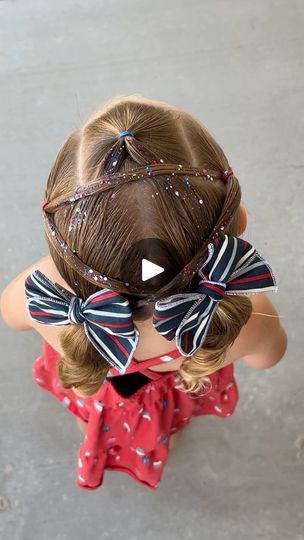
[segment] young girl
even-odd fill
[[[107,103],[67,140],[59,152],[49,175],[42,210],[45,231],[50,253],[17,276],[1,294],[1,311],[4,321],[15,330],[35,330],[43,337],[43,353],[33,364],[33,379],[42,388],[53,394],[76,418],[85,436],[78,452],[77,487],[94,490],[103,484],[104,469],[122,471],[147,488],[154,490],[160,481],[174,437],[189,424],[193,416],[211,414],[227,419],[236,408],[238,392],[233,370],[234,361],[239,360],[256,369],[270,368],[284,356],[287,340],[276,310],[264,292],[278,290],[272,268],[249,242],[240,238],[246,227],[246,212],[241,203],[240,185],[220,147],[202,125],[188,114],[163,102],[130,96],[114,99]],[[148,276],[143,273],[145,263],[159,270]]]

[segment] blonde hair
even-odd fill
[[[59,233],[82,261],[99,272],[123,281],[121,275],[121,262],[134,240],[153,237],[166,241],[175,248],[178,258],[168,258],[168,252],[164,253],[168,273],[173,276],[191,260],[208,236],[219,219],[226,197],[227,185],[220,180],[207,182],[198,177],[190,176],[191,186],[203,201],[204,216],[198,226],[192,199],[171,197],[160,189],[162,178],[156,176],[126,185],[118,185],[114,189],[82,199],[69,207],[59,208],[54,215],[54,222]],[[72,133],[59,151],[49,175],[45,196],[46,202],[63,197],[78,185],[86,185],[98,178],[102,171],[105,157],[115,142],[120,131],[131,130],[136,138],[147,148],[166,162],[223,171],[230,168],[224,152],[204,127],[189,114],[164,102],[136,96],[119,96],[106,103],[88,119],[80,129]],[[250,317],[252,307],[250,299],[244,296],[225,296],[215,312],[202,348],[183,360],[179,371],[186,392],[197,393],[204,384],[205,377],[223,365],[226,353]],[[79,394],[90,396],[96,393],[105,379],[110,366],[87,340],[82,323],[66,327],[61,333],[60,340],[64,355],[57,365],[57,372],[64,388],[76,387]],[[84,298],[98,291],[100,287],[80,276],[53,247],[48,239],[51,256],[60,274],[78,296]],[[237,192],[225,234],[238,235],[241,191],[237,178],[233,176],[228,179]],[[153,306],[141,306],[134,295],[123,294],[130,302],[134,321],[147,319],[153,314]],[[144,159],[130,151],[120,168],[122,172],[146,163]],[[81,217],[81,226],[70,229],[71,219],[75,210]],[[174,188],[182,193],[184,188],[182,177],[174,177]],[[164,284],[160,274],[152,282],[156,293]],[[134,276],[134,285],[140,288],[141,283]],[[155,191],[159,193],[158,197],[150,198]],[[130,259],[130,268],[135,260]]]

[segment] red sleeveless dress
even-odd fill
[[[124,375],[117,375],[117,371],[111,368],[106,379],[94,397],[79,399],[72,390],[63,388],[56,374],[56,364],[61,355],[43,340],[43,353],[33,363],[32,371],[34,382],[55,396],[65,408],[88,424],[87,431],[78,451],[78,467],[75,485],[81,489],[94,490],[102,485],[105,468],[123,472],[148,489],[155,490],[159,483],[167,461],[169,440],[170,435],[186,427],[193,416],[214,415],[225,418],[232,414],[238,401],[238,392],[232,363],[209,375],[209,384],[203,396],[185,394],[178,371],[156,372],[148,368],[181,356],[177,349],[164,355],[139,362],[134,358]],[[127,387],[132,373],[143,378],[139,383],[140,387],[130,395],[124,395],[114,386],[114,380]]]

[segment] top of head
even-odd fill
[[[111,100],[87,120],[82,128],[71,134],[59,152],[49,175],[45,197],[46,205],[46,230],[50,251],[59,272],[78,296],[85,298],[98,290],[101,286],[111,288],[128,299],[134,312],[134,318],[143,319],[148,317],[153,307],[138,301],[142,298],[155,298],[188,290],[191,282],[191,272],[206,253],[208,241],[220,234],[240,235],[246,226],[246,216],[240,204],[241,192],[239,183],[233,174],[225,184],[220,178],[221,172],[229,169],[229,164],[222,150],[203,126],[188,114],[164,102],[131,96]],[[167,270],[143,282],[140,261],[147,259],[160,266]],[[105,185],[100,185],[93,195],[73,198],[77,186],[86,187],[102,177],[106,177]],[[213,176],[208,178],[191,174],[192,166],[207,169]],[[85,274],[73,262],[78,259],[87,266]],[[91,269],[109,278],[101,282]],[[71,203],[60,205],[60,201],[70,197]],[[183,271],[186,264],[191,269],[187,276]],[[49,217],[55,228],[54,232],[48,225]],[[150,173],[147,164],[152,164]],[[145,171],[140,176],[137,171]],[[58,250],[59,239],[62,246]],[[70,249],[72,257],[67,256]]]

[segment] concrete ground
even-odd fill
[[[40,336],[11,330],[1,321],[0,401],[1,405],[0,540],[141,539],[268,540],[304,540],[304,489],[303,311],[299,300],[303,297],[303,119],[303,39],[304,7],[303,0],[197,0],[111,1],[6,0],[0,2],[1,69],[0,98],[1,261],[0,266],[1,288],[34,261],[46,254],[40,211],[43,189],[52,162],[63,141],[96,107],[114,95],[139,94],[168,101],[195,115],[215,136],[228,155],[243,187],[243,201],[248,213],[247,239],[272,263],[278,277],[279,293],[270,295],[289,335],[289,349],[284,359],[270,371],[255,371],[242,365],[235,366],[241,399],[234,415],[226,421],[215,417],[195,418],[170,456],[157,492],[147,491],[123,474],[106,470],[103,488],[93,492],[83,492],[74,486],[77,450],[82,438],[73,418],[53,397],[34,385],[31,373],[32,362],[40,353]]]

